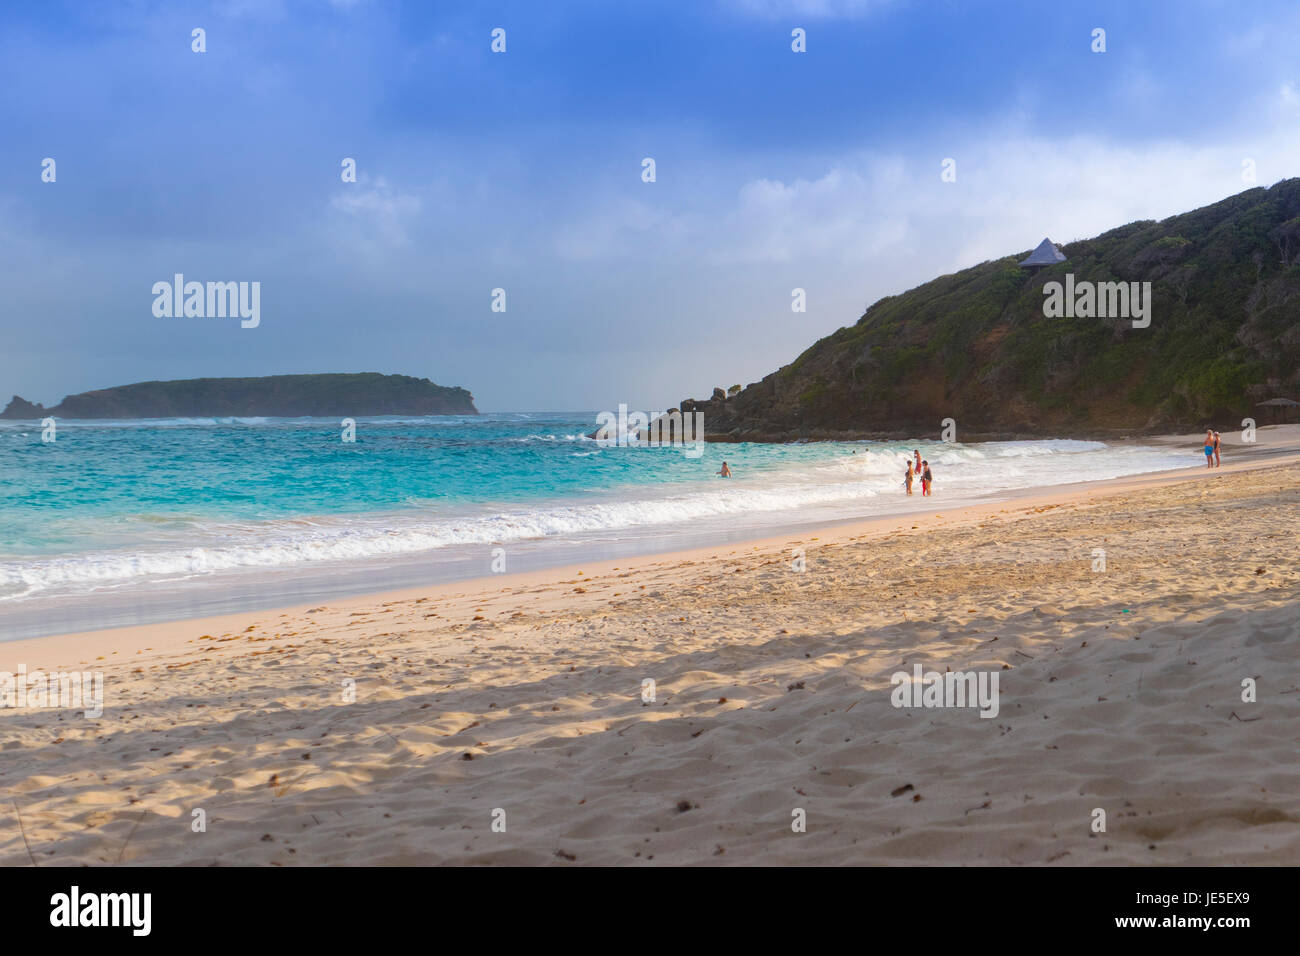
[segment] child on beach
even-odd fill
[[[1211,429],[1207,428],[1204,445],[1204,451],[1206,458],[1206,467],[1212,469],[1213,465],[1215,446],[1214,433]]]
[[[922,466],[921,479],[923,496],[931,496],[932,473],[928,461],[922,461]]]

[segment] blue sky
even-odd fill
[[[763,376],[860,314],[867,303],[991,257],[1088,236],[1135,219],[1162,218],[1243,190],[1242,160],[1253,159],[1259,186],[1300,173],[1300,7],[1291,2],[1032,3],[883,0],[699,0],[655,3],[326,0],[232,0],[192,3],[46,3],[0,10],[0,393],[52,404],[71,392],[149,379],[335,371],[403,372],[471,388],[484,410],[656,409]],[[262,282],[262,323],[254,330],[225,319],[156,319],[151,286],[179,272],[194,280]],[[342,158],[356,158],[359,182],[340,181]],[[808,312],[790,312],[793,288],[806,289]],[[807,30],[807,53],[790,51],[793,28]],[[192,28],[206,30],[207,53],[191,52]],[[641,160],[655,158],[657,182],[641,182]],[[506,53],[490,52],[495,27],[506,29]],[[41,182],[43,158],[56,159],[57,181]],[[941,162],[956,159],[956,182],[941,182]],[[490,311],[496,287],[506,289],[507,312]],[[1096,27],[1106,30],[1106,53],[1090,51]]]

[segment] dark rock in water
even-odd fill
[[[38,419],[46,417],[48,413],[41,404],[28,402],[15,394],[5,409],[0,418],[19,419]]]
[[[49,416],[73,419],[203,417],[333,417],[391,415],[478,414],[470,392],[462,388],[436,385],[427,379],[377,373],[290,375],[249,378],[214,378],[141,383],[71,395],[49,410],[14,396],[0,419],[33,419]]]

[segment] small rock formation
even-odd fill
[[[4,411],[0,415],[0,419],[38,419],[46,417],[48,413],[40,403],[32,403],[14,394]]]

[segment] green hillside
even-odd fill
[[[464,388],[440,386],[424,378],[375,373],[286,375],[250,378],[211,378],[139,383],[66,396],[61,404],[48,409],[15,396],[0,418],[32,419],[47,416],[77,419],[258,416],[283,417],[322,416],[477,414],[472,395]]]
[[[1061,247],[1068,261],[1034,271],[1017,265],[1029,249],[946,276],[874,303],[856,323],[818,341],[791,363],[731,398],[686,403],[684,409],[703,410],[710,437],[751,440],[938,432],[940,420],[953,417],[965,434],[1105,434],[1202,426],[1208,421],[1235,428],[1263,397],[1295,397],[1300,383],[1300,180],[1291,178],[1268,189],[1255,188],[1212,205],[1160,221],[1140,221]],[[1151,325],[1143,330],[1117,318],[1046,318],[1043,286],[1068,274],[1092,282],[1152,282]]]

